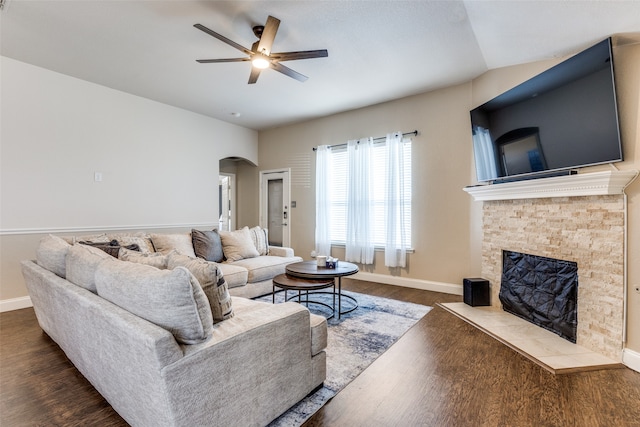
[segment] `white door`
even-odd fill
[[[281,170],[277,171],[264,171],[260,173],[261,180],[260,203],[260,226],[268,229],[269,244],[273,246],[281,246],[288,247],[290,244],[290,193],[289,170]]]
[[[219,192],[218,196],[219,208],[219,230],[231,231],[235,229],[235,174],[221,173],[219,175]]]

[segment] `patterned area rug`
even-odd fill
[[[281,427],[300,426],[338,392],[348,384],[415,324],[419,320],[430,311],[432,307],[350,292],[343,292],[358,300],[358,309],[344,315],[340,319],[334,318],[328,320],[327,377],[322,388],[308,396],[271,423],[269,427]],[[310,304],[310,312],[326,315],[324,307]],[[283,292],[276,294],[276,303],[283,301]],[[343,300],[343,311],[353,306]],[[269,295],[258,299],[270,302],[272,297]],[[328,298],[324,301],[331,305],[330,297],[322,294],[321,298]]]

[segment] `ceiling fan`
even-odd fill
[[[248,55],[248,57],[240,58],[214,59],[200,59],[195,61],[202,63],[210,63],[239,62],[250,61],[252,65],[248,83],[252,84],[256,83],[261,71],[267,68],[271,68],[279,72],[302,82],[306,81],[308,77],[285,66],[280,62],[285,61],[316,58],[329,56],[327,50],[315,50],[290,52],[272,53],[272,45],[276,35],[281,20],[269,15],[265,26],[253,26],[253,32],[259,40],[254,43],[251,49],[246,48],[200,24],[196,24],[193,26],[204,32],[241,51]]]

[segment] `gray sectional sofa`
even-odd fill
[[[49,236],[41,242],[35,261],[23,261],[22,269],[39,324],[66,354],[69,359],[123,418],[132,426],[264,426],[323,383],[326,373],[327,324],[323,317],[310,314],[306,308],[296,303],[270,304],[239,297],[231,297],[219,264],[173,252],[163,255],[159,253],[135,254],[131,241],[118,251],[140,259],[123,261],[92,245],[69,242],[54,236]],[[164,261],[174,269],[154,267],[153,262]]]

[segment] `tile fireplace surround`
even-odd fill
[[[606,357],[617,363],[621,362],[624,320],[625,262],[625,201],[624,189],[637,175],[638,171],[605,171],[483,186],[468,187],[464,189],[477,200],[483,201],[482,220],[482,276],[491,282],[491,308],[501,308],[498,296],[502,270],[502,249],[578,262],[578,320],[577,345]]]

